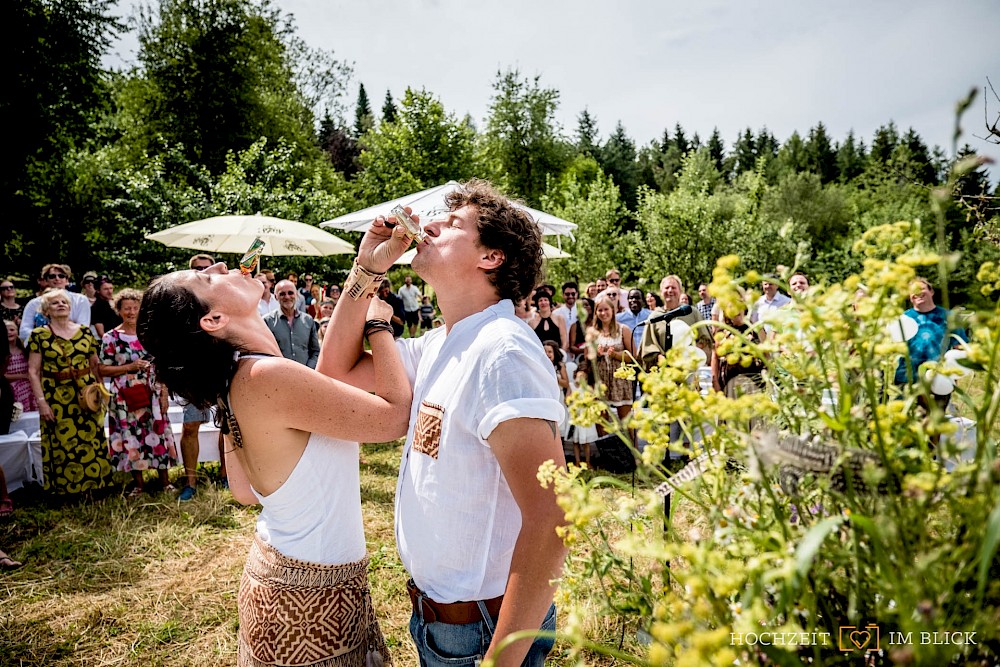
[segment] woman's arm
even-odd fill
[[[569,382],[566,367],[564,363],[559,366],[557,374],[557,381],[559,386],[564,389],[569,389]]]
[[[52,410],[46,400],[42,389],[41,380],[42,359],[40,353],[36,352],[30,352],[28,359],[28,377],[32,392],[35,398],[39,408],[39,414],[41,418],[47,421],[51,421],[55,418]]]
[[[577,345],[575,341],[576,341],[578,334],[578,329],[582,324],[582,322],[578,321],[570,325],[569,334],[569,346],[565,349],[574,354],[579,354],[583,348],[583,344]]]
[[[127,364],[121,365],[112,365],[104,363],[100,364],[100,374],[104,377],[115,377],[126,374],[132,373],[136,373],[148,367],[149,362],[141,363],[141,360],[136,360]]]
[[[560,345],[562,349],[567,349],[569,340],[568,335],[568,330],[565,318],[560,314],[553,314],[552,317],[556,324],[560,335]]]
[[[618,360],[630,359],[634,358],[635,353],[631,329],[626,325],[620,325],[623,347],[623,351],[619,353],[612,351],[612,356],[617,355]]]
[[[253,492],[236,447],[233,443],[231,438],[227,436],[224,441],[224,450],[227,478],[230,490],[235,500],[244,505],[254,505],[259,504],[259,500]]]

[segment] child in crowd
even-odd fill
[[[419,309],[419,313],[421,324],[421,329],[426,330],[434,327],[435,308],[431,303],[430,297],[426,295],[422,297],[422,302]]]

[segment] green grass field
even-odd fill
[[[16,494],[14,515],[0,524],[0,547],[25,564],[20,570],[0,574],[0,667],[136,666],[219,666],[236,664],[237,584],[254,529],[257,509],[239,506],[227,491],[216,489],[206,478],[194,500],[180,505],[172,495],[145,496],[133,501],[114,495],[104,499],[51,508]],[[363,507],[370,560],[370,578],[375,608],[397,665],[417,665],[417,658],[407,631],[410,609],[405,590],[406,574],[397,555],[393,533],[393,498],[401,446],[397,443],[364,446],[361,471]],[[619,626],[605,618],[594,621],[616,640]],[[565,664],[565,648],[557,645],[551,664]]]

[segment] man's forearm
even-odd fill
[[[511,567],[503,602],[493,638],[485,657],[494,659],[497,666],[520,666],[534,639],[529,638],[512,643],[496,654],[496,648],[508,634],[523,630],[535,631],[539,629],[552,603],[557,586],[555,582],[560,576],[567,550],[554,530],[563,517],[559,516],[552,520],[530,526],[523,524],[513,552]]]

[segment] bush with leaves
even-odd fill
[[[976,371],[974,380],[957,380],[952,403],[976,423],[976,437],[962,459],[956,423],[935,404],[927,371],[952,376],[962,370],[932,362],[910,386],[891,383],[898,362],[908,352],[898,333],[903,306],[918,274],[945,283],[954,263],[919,221],[906,221],[870,228],[852,247],[862,270],[840,282],[816,287],[766,323],[774,332],[758,343],[736,331],[719,349],[731,363],[764,362],[764,392],[731,399],[716,391],[704,395],[689,380],[699,361],[679,348],[670,351],[658,367],[640,376],[646,403],[628,423],[647,444],[638,456],[640,485],[632,496],[606,493],[603,485],[624,486],[620,480],[552,467],[541,471],[540,478],[556,486],[568,519],[563,538],[570,544],[588,544],[587,557],[570,558],[560,594],[570,644],[643,665],[995,665],[1000,661],[1000,559],[1000,461],[996,458],[1000,401],[1000,304],[977,312],[953,312],[951,325],[969,331],[963,364]],[[737,256],[719,259],[710,289],[728,314],[743,307],[760,277],[751,272],[740,276]],[[617,616],[648,635],[648,643],[611,647],[588,635],[585,610],[596,603],[602,616]],[[570,398],[575,423],[592,424],[605,414],[598,395],[583,389]],[[997,264],[985,264],[978,274],[984,294],[995,295],[1000,283]],[[674,477],[663,461],[670,450],[694,457],[692,463]],[[950,191],[944,187],[931,192],[938,225],[942,225]],[[864,652],[863,632],[873,632],[880,629],[881,651]],[[679,423],[690,448],[670,440],[670,423]],[[840,635],[843,626],[855,626],[861,650]],[[665,515],[663,493],[672,489],[672,511]],[[953,178],[975,165],[958,163]]]

